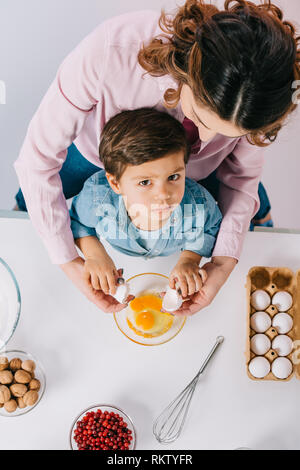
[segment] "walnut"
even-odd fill
[[[22,369],[30,373],[32,373],[35,369],[36,366],[34,361],[30,360],[26,360],[22,362]]]
[[[9,365],[10,370],[15,371],[19,369],[21,369],[22,362],[21,359],[17,358],[13,358],[10,362]]]
[[[15,376],[14,376],[17,383],[24,384],[28,383],[31,381],[31,377],[30,373],[27,372],[21,369],[15,372]]]
[[[32,379],[29,384],[29,388],[30,390],[34,390],[39,391],[40,389],[40,385],[41,385],[39,380],[37,379]]]
[[[2,357],[4,356],[0,357],[0,371],[2,371],[6,369],[7,369],[9,362],[7,357]]]
[[[30,390],[23,396],[23,400],[26,405],[31,406],[35,404],[37,402],[38,398],[38,392],[34,390]]]
[[[27,388],[26,385],[18,383],[19,384],[14,384],[10,386],[10,390],[13,396],[16,397],[23,397],[23,395],[27,392]]]
[[[9,388],[4,385],[1,385],[0,388],[0,403],[3,404],[10,400],[11,396],[11,394]]]
[[[22,409],[23,408],[25,408],[27,406],[24,402],[23,398],[22,397],[18,397],[17,399],[18,407]]]
[[[10,399],[12,400],[7,401],[4,405],[5,410],[10,413],[14,412],[17,408],[17,403],[14,399]]]
[[[1,372],[0,370],[0,383],[5,385],[10,384],[13,380],[13,373],[12,375],[11,371],[6,370],[2,370]]]

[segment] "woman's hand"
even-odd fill
[[[193,295],[186,301],[184,301],[180,309],[173,313],[176,315],[188,316],[196,313],[210,304],[226,281],[232,271],[237,263],[236,258],[224,257],[213,257],[210,262],[206,263],[202,268],[207,274],[207,278],[199,292],[198,292]]]
[[[103,291],[94,289],[93,286],[88,284],[84,278],[84,269],[85,261],[79,256],[68,263],[64,264],[60,266],[63,271],[67,276],[73,283],[86,297],[89,300],[97,306],[98,308],[107,313],[112,312],[118,312],[125,308],[128,304],[121,304],[110,295],[106,295]],[[119,277],[122,277],[122,271],[121,268],[118,272]],[[127,299],[128,302],[131,299]]]

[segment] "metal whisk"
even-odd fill
[[[153,433],[158,441],[163,444],[167,444],[175,441],[180,435],[182,431],[193,395],[200,376],[201,375],[218,347],[224,340],[224,336],[217,336],[215,344],[196,375],[190,383],[185,388],[169,405],[158,417],[155,421],[153,427]]]

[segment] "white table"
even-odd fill
[[[112,315],[103,313],[85,299],[65,277],[59,268],[50,264],[45,250],[29,220],[2,218],[0,222],[0,256],[10,265],[20,285],[22,300],[21,317],[16,331],[7,349],[21,349],[36,355],[45,368],[47,380],[45,395],[36,408],[27,414],[19,417],[0,418],[0,449],[68,449],[70,425],[80,411],[93,404],[108,403],[121,407],[132,417],[137,431],[137,449],[183,450],[196,449],[234,449],[242,446],[257,449],[300,449],[300,382],[294,378],[288,382],[254,382],[247,377],[244,356],[246,340],[246,310],[245,281],[249,268],[254,265],[287,266],[294,270],[300,269],[300,234],[248,233],[241,260],[228,281],[210,307],[190,318],[180,334],[171,342],[155,347],[139,346],[130,341],[117,329]],[[183,435],[169,447],[158,444],[151,432],[153,420],[160,412],[183,388],[194,375],[219,334],[225,335],[225,341],[206,370],[196,391]],[[152,271],[168,274],[178,256],[144,261],[118,254],[118,267],[125,267],[125,278],[140,272]],[[111,249],[111,256],[117,253]]]

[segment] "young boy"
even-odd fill
[[[212,252],[221,221],[221,213],[215,201],[208,191],[196,182],[185,177],[185,167],[189,157],[189,147],[182,124],[167,113],[150,108],[144,108],[131,111],[124,111],[109,120],[102,131],[99,155],[105,169],[96,173],[88,179],[79,195],[74,198],[70,212],[71,218],[71,226],[76,243],[85,257],[85,270],[86,280],[96,289],[100,289],[106,294],[115,294],[118,275],[117,268],[100,241],[103,237],[116,249],[128,255],[149,258],[156,256],[165,256],[181,251],[180,257],[170,276],[170,287],[180,287],[183,296],[192,295],[201,289],[202,281],[199,271],[199,264],[202,256],[209,258]]]

